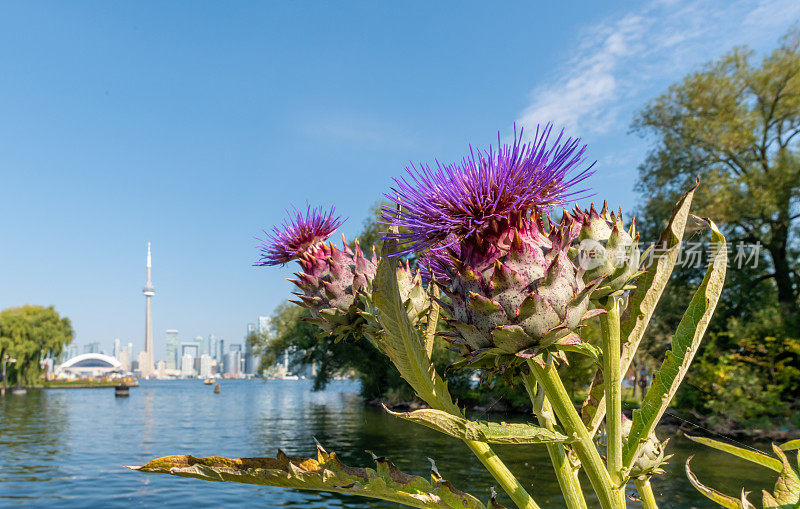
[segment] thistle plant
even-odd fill
[[[726,264],[725,240],[712,221],[690,215],[693,187],[678,201],[654,250],[641,254],[633,221],[626,227],[620,212],[572,209],[555,222],[551,211],[586,194],[581,185],[592,172],[579,139],[567,138],[548,127],[536,130],[530,142],[515,130],[513,143],[482,151],[472,149],[460,163],[411,166],[386,196],[395,203],[383,210],[384,242],[380,257],[366,257],[358,246],[339,249],[325,242],[342,223],[332,210],[306,208],[267,235],[259,265],[278,265],[297,259],[301,268],[294,280],[300,305],[307,307],[324,333],[352,341],[367,339],[390,360],[428,408],[393,415],[463,441],[518,508],[538,508],[534,493],[529,493],[492,449],[492,444],[539,445],[546,447],[568,508],[587,508],[578,472],[583,469],[602,508],[626,508],[626,486],[634,484],[646,509],[658,507],[648,480],[668,461],[667,444],[655,437],[655,429],[690,366],[721,293]],[[154,460],[137,470],[197,478],[336,492],[388,500],[415,507],[500,507],[493,496],[486,504],[446,483],[433,463],[430,480],[404,474],[384,458],[376,458],[376,469],[345,466],[318,444],[316,458],[241,458],[171,456]],[[621,378],[628,370],[675,265],[688,220],[710,229],[714,248],[706,273],[673,337],[672,344],[641,406],[627,419],[621,409]],[[511,424],[470,420],[451,398],[446,384],[430,360],[436,334],[444,337],[463,357],[453,368],[500,374],[526,387],[536,422]],[[565,352],[589,357],[597,367],[579,415],[555,368],[566,360]],[[600,338],[587,338],[587,322],[600,320]],[[416,272],[402,258],[413,253],[419,260]]]

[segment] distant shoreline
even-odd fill
[[[129,387],[138,387],[138,382],[132,384],[119,382],[82,382],[80,383],[53,383],[39,384],[25,387],[28,389],[86,389],[109,388],[113,388],[121,385],[125,385]]]

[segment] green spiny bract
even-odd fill
[[[407,261],[405,264],[399,264],[397,271],[397,278],[400,296],[406,308],[406,311],[413,325],[421,328],[427,326],[426,322],[430,308],[430,297],[423,286],[420,270],[412,271]]]
[[[365,320],[360,316],[361,302],[357,296],[370,293],[377,266],[377,261],[374,251],[371,257],[364,256],[357,240],[352,250],[343,239],[343,248],[338,250],[332,243],[320,243],[299,256],[298,262],[303,270],[295,274],[297,279],[290,280],[303,292],[294,293],[300,298],[295,303],[309,309],[312,316],[308,320],[339,340],[351,337],[357,339],[361,334]]]
[[[502,372],[548,349],[559,355],[558,346],[580,344],[581,339],[577,332],[587,319],[604,312],[598,309],[589,310],[590,296],[597,283],[585,284],[582,270],[566,254],[571,240],[570,230],[554,226],[546,233],[543,224],[536,218],[522,216],[513,221],[498,223],[490,230],[461,242],[457,248],[449,250],[449,264],[439,263],[447,273],[445,277],[436,279],[448,299],[442,304],[454,333],[446,336],[466,358],[460,365],[492,369]]]
[[[654,432],[647,439],[644,444],[629,473],[630,478],[642,480],[648,480],[652,475],[666,473],[661,467],[666,464],[673,455],[665,455],[666,448],[669,442],[669,438],[663,442],[659,441]],[[633,422],[623,414],[622,419],[622,432],[623,440],[627,440]]]
[[[580,243],[570,248],[570,257],[585,270],[584,281],[588,283],[602,277],[603,281],[592,295],[592,300],[599,301],[608,297],[621,295],[626,291],[635,288],[632,284],[635,278],[641,274],[640,267],[641,255],[638,244],[639,236],[635,229],[635,220],[631,221],[630,229],[626,230],[623,224],[621,209],[617,215],[609,211],[605,202],[599,215],[592,203],[589,210],[582,210],[576,206],[571,214],[565,210],[562,219],[562,227],[570,230],[571,234],[577,237]]]
[[[412,270],[408,262],[404,263],[398,263],[397,272],[398,289],[407,314],[412,324],[420,331],[426,327],[431,304],[429,295],[423,286],[420,270]],[[370,293],[362,293],[361,298],[364,310],[360,313],[367,323],[366,330],[375,337],[380,337],[382,328],[377,318],[378,311],[372,303]]]

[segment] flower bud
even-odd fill
[[[652,475],[665,473],[661,466],[666,465],[668,461],[673,455],[665,455],[666,448],[670,440],[668,439],[661,443],[653,432],[646,440],[639,455],[632,466],[629,474],[631,478],[642,480],[648,480]],[[623,440],[626,441],[631,429],[632,421],[623,414],[622,419],[622,430]]]
[[[584,281],[589,282],[601,277],[604,279],[592,296],[593,300],[598,301],[607,297],[619,295],[636,287],[631,283],[641,274],[640,265],[641,255],[638,244],[639,236],[635,229],[635,221],[632,220],[630,229],[626,230],[623,225],[621,209],[617,215],[609,211],[605,202],[599,215],[592,204],[589,210],[582,210],[576,206],[572,213],[564,211],[561,224],[579,239],[579,243],[571,248],[570,255],[577,265],[584,270]]]

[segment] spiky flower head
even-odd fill
[[[316,248],[330,237],[344,222],[339,216],[335,216],[335,210],[333,206],[327,212],[321,207],[313,208],[308,204],[305,214],[296,209],[289,213],[289,218],[284,221],[280,227],[274,226],[270,232],[264,231],[266,237],[261,247],[261,259],[255,265],[260,266],[267,266],[282,265],[292,260],[299,259],[308,253],[313,253]]]
[[[401,248],[398,254],[406,254],[412,251],[421,252],[429,248],[446,247],[464,239],[485,235],[500,223],[506,223],[528,212],[545,213],[584,191],[571,188],[591,174],[590,168],[578,169],[584,161],[585,145],[580,146],[580,139],[565,138],[562,130],[553,144],[549,144],[553,126],[549,124],[542,129],[537,126],[532,142],[523,142],[523,130],[515,131],[512,145],[501,145],[499,134],[497,151],[490,147],[485,151],[470,149],[470,155],[457,164],[437,164],[435,169],[425,165],[407,167],[408,176],[395,179],[395,187],[385,196],[399,206],[383,208],[383,218],[386,223],[397,227],[397,233],[387,233],[386,238],[396,240]]]
[[[423,251],[421,262],[449,298],[442,304],[454,333],[449,338],[473,365],[497,368],[501,371],[552,346],[580,343],[577,332],[585,320],[601,311],[588,309],[592,286],[585,283],[581,272],[567,255],[572,239],[571,230],[551,224],[545,215],[553,206],[580,191],[572,191],[570,187],[588,176],[588,168],[569,179],[568,174],[582,162],[585,146],[578,149],[579,141],[570,139],[559,145],[561,134],[551,148],[546,143],[551,130],[550,126],[537,132],[533,144],[523,144],[515,133],[514,145],[465,158],[461,165],[439,166],[437,172],[426,168],[411,174],[411,181],[398,180],[394,200],[401,210],[384,209],[384,219],[397,229],[385,237],[406,246],[405,251]]]
[[[610,296],[620,295],[626,291],[634,288],[633,282],[642,272],[640,268],[641,253],[638,244],[639,236],[635,228],[635,220],[632,220],[629,230],[624,227],[621,208],[616,214],[608,209],[605,201],[601,210],[598,214],[593,203],[588,210],[583,210],[576,206],[571,213],[564,211],[561,222],[561,226],[579,239],[580,243],[570,250],[570,255],[578,266],[585,270],[584,277],[585,281],[590,281],[600,277],[604,278],[603,283],[592,295],[592,299],[600,301]]]
[[[371,258],[364,255],[357,241],[350,247],[343,236],[341,249],[326,241],[342,222],[335,214],[333,207],[327,213],[322,209],[308,206],[305,215],[297,211],[279,228],[273,228],[261,248],[262,256],[257,265],[274,265],[283,264],[296,259],[302,268],[291,281],[302,291],[294,293],[300,298],[296,303],[309,309],[312,317],[310,321],[338,339],[358,335],[365,320],[359,316],[359,294],[370,291],[377,265],[374,251]]]

